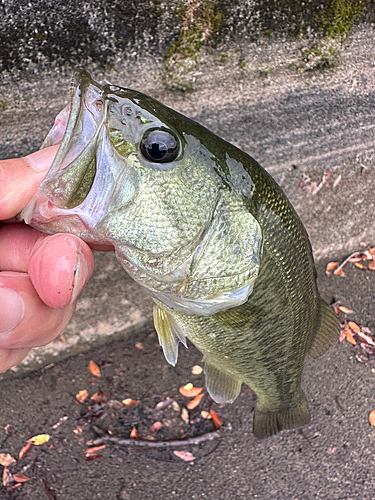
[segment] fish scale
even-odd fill
[[[45,141],[45,146],[61,142],[56,159],[34,198],[20,215],[26,222],[44,232],[70,232],[89,242],[113,245],[118,259],[126,271],[147,290],[154,302],[154,323],[166,360],[173,365],[177,363],[179,343],[189,339],[204,355],[206,386],[211,398],[220,403],[234,402],[240,392],[242,383],[248,384],[258,398],[253,420],[254,434],[261,439],[282,430],[306,424],[310,419],[306,398],[300,385],[305,355],[320,356],[338,336],[339,326],[333,311],[319,296],[310,242],[301,221],[281,189],[264,169],[247,154],[218,137],[200,125],[139,92],[119,87],[100,86],[83,70],[75,72],[71,106],[62,112]]]

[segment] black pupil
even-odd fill
[[[179,153],[179,144],[173,133],[166,130],[158,129],[153,129],[146,132],[146,133],[140,144],[140,149],[144,157],[151,162],[162,163],[166,163],[174,161],[177,157]]]
[[[163,143],[159,142],[155,142],[147,146],[149,156],[154,159],[157,160],[163,159],[167,154],[168,150],[167,146]]]

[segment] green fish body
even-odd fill
[[[248,155],[198,124],[139,92],[112,86],[99,86],[84,71],[76,71],[70,106],[64,110],[45,140],[44,147],[60,142],[60,147],[52,166],[35,197],[21,214],[26,222],[45,232],[67,232],[75,234],[88,242],[113,245],[118,259],[126,271],[149,292],[154,302],[154,323],[167,361],[174,365],[177,361],[179,341],[186,345],[186,337],[204,354],[206,386],[211,398],[220,403],[235,401],[244,382],[256,393],[258,400],[253,422],[256,437],[265,437],[281,430],[306,424],[310,418],[305,396],[301,388],[301,375],[306,354],[316,357],[324,352],[338,336],[338,322],[331,309],[319,296],[311,248],[305,229],[283,192],[266,171]]]

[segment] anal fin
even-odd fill
[[[154,304],[153,312],[154,324],[158,336],[159,342],[163,349],[164,355],[168,363],[175,366],[178,358],[178,345],[181,341],[186,348],[187,346],[186,341],[186,337],[170,314],[156,304]]]
[[[337,317],[332,309],[325,301],[321,300],[322,314],[321,323],[320,328],[308,352],[308,353],[312,358],[316,358],[325,353],[328,348],[338,339],[340,330],[340,326]]]
[[[242,382],[227,372],[216,368],[206,360],[204,369],[206,386],[208,392],[213,400],[217,403],[232,403],[240,393]]]
[[[256,437],[260,439],[270,436],[282,430],[296,428],[308,424],[310,420],[310,415],[306,399],[304,394],[301,390],[298,396],[298,403],[287,408],[274,411],[255,410],[253,421],[253,432]]]

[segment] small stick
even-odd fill
[[[341,270],[345,265],[351,258],[356,257],[363,254],[363,252],[354,252],[345,259],[339,267],[334,270],[334,274],[337,274],[339,270]]]
[[[206,441],[210,441],[216,439],[220,437],[220,433],[217,431],[208,433],[192,438],[179,440],[163,441],[153,441],[130,439],[122,439],[118,437],[106,435],[96,439],[88,441],[86,444],[89,446],[95,446],[103,444],[106,442],[111,442],[121,446],[144,447],[155,448],[178,447],[190,445],[196,445]]]

